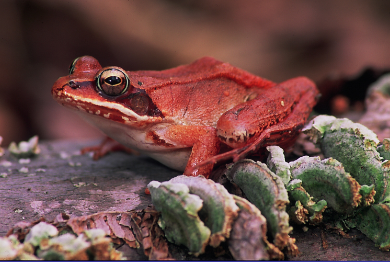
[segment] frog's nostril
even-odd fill
[[[73,89],[77,89],[81,87],[72,80],[71,79],[68,83],[68,85]]]

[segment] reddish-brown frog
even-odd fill
[[[188,175],[202,175],[208,177],[216,161],[228,158],[240,159],[264,146],[276,144],[287,147],[301,130],[318,98],[318,91],[314,83],[305,77],[299,77],[277,84],[209,57],[204,57],[190,64],[162,71],[126,71],[118,67],[102,67],[94,57],[84,56],[75,60],[71,66],[69,75],[59,78],[52,87],[52,95],[61,104],[78,112],[81,116],[118,142],[143,153],[172,168],[183,171]],[[221,143],[227,145],[230,151],[220,154]]]

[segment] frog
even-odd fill
[[[62,105],[74,111],[91,124],[99,129],[109,137],[124,146],[144,154],[173,169],[178,170],[189,176],[201,175],[208,178],[216,162],[231,158],[236,161],[269,145],[279,145],[285,148],[290,147],[303,127],[318,99],[319,92],[314,82],[306,77],[300,76],[278,83],[271,81],[210,57],[203,57],[189,64],[159,71],[151,70],[128,71],[116,66],[102,67],[96,58],[89,56],[82,56],[74,60],[70,67],[68,75],[59,78],[54,84],[51,90],[53,98]]]

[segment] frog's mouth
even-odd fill
[[[134,126],[141,126],[146,124],[162,122],[163,118],[158,116],[140,115],[124,105],[115,101],[110,101],[96,93],[94,90],[84,88],[80,89],[74,88],[68,83],[72,82],[67,79],[63,79],[59,78],[52,88],[52,94],[55,100],[64,106],[71,109],[87,113],[93,115],[99,116],[108,120]]]

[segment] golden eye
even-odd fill
[[[74,59],[69,68],[69,73],[70,75],[76,73],[95,73],[101,69],[101,66],[98,61],[94,58],[90,56],[82,56],[75,59]]]
[[[75,65],[77,61],[78,61],[80,57],[79,57],[75,59],[74,59],[69,68],[69,74],[72,74],[73,73],[75,69]]]
[[[125,72],[119,69],[115,68],[109,68],[104,70],[98,75],[96,80],[98,89],[108,96],[118,96],[124,93],[128,88],[130,80]]]

